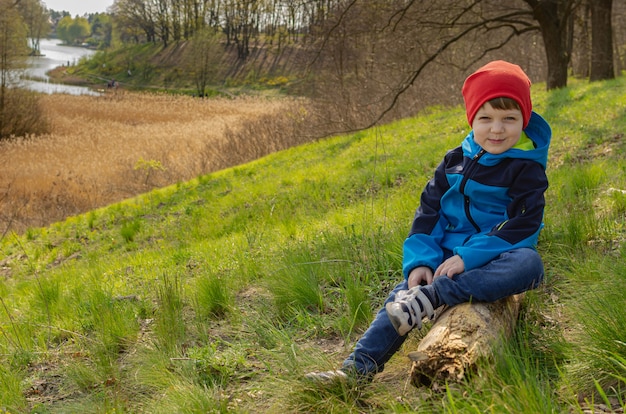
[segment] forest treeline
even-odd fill
[[[191,39],[198,32],[208,28],[223,34],[226,45],[236,44],[239,59],[245,59],[249,56],[251,48],[262,39],[270,44],[296,43],[302,40],[304,34],[310,34],[314,28],[319,27],[342,7],[342,0],[312,0],[306,1],[284,0],[221,0],[116,0],[110,11],[115,15],[120,37],[123,41],[146,42],[161,42],[165,48],[170,43]]]
[[[426,0],[394,0],[386,1],[350,0],[116,0],[105,14],[72,17],[66,12],[48,10],[42,0],[0,0],[3,17],[10,8],[20,15],[26,30],[18,30],[15,24],[3,18],[0,23],[30,42],[31,49],[36,51],[39,39],[54,33],[66,39],[68,43],[88,43],[99,47],[106,56],[120,50],[132,50],[133,45],[151,45],[176,52],[166,63],[175,66],[168,78],[185,78],[203,97],[210,86],[224,86],[234,74],[251,82],[278,78],[283,91],[311,99],[310,120],[318,134],[354,130],[414,114],[431,104],[459,104],[461,80],[477,66],[491,59],[506,59],[522,66],[535,82],[545,82],[548,89],[566,87],[568,77],[573,75],[595,80],[612,78],[625,67],[624,48],[626,44],[626,4],[610,0]],[[129,54],[126,67],[101,65],[107,72],[94,75],[119,79],[139,67],[143,83],[154,82],[160,63],[141,61]],[[1,62],[17,61],[22,53],[3,48],[2,53],[9,56]],[[0,98],[0,118],[5,109]]]

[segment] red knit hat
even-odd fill
[[[498,97],[507,97],[513,99],[519,104],[523,119],[523,126],[525,129],[529,121],[532,109],[532,104],[530,94],[531,81],[522,69],[517,65],[500,60],[489,63],[480,68],[466,79],[462,89],[462,93],[465,101],[466,111],[469,124],[472,125],[475,115],[485,102]]]

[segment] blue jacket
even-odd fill
[[[550,126],[541,116],[533,112],[524,133],[532,141],[527,149],[518,148],[519,144],[501,154],[496,155],[485,152],[474,140],[472,130],[460,146],[448,152],[422,193],[419,207],[416,212],[408,238],[404,241],[403,271],[405,278],[417,266],[427,266],[434,270],[451,254],[459,255],[463,259],[466,271],[481,267],[504,252],[523,247],[535,248],[541,230],[545,203],[544,194],[549,185],[545,172],[551,135]]]

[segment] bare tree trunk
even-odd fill
[[[461,380],[467,372],[473,369],[480,358],[488,356],[491,352],[492,347],[500,338],[510,336],[515,325],[521,304],[523,294],[509,297],[493,303],[464,303],[445,310],[437,318],[430,330],[421,341],[416,351],[409,353],[409,358],[413,361],[410,375],[413,385],[418,386],[424,385],[432,386]]]
[[[574,21],[573,16],[576,4],[575,0],[554,0],[550,1],[530,0],[524,0],[531,7],[534,18],[539,22],[545,47],[548,64],[547,90],[561,88],[567,86],[567,79],[568,75],[567,71],[571,56],[573,39],[573,25]]]
[[[590,81],[610,79],[614,79],[612,31],[611,18],[612,0],[595,0],[590,2],[591,12],[591,23],[592,41],[591,60]]]
[[[588,78],[590,73],[590,63],[591,39],[590,6],[588,0],[580,6],[576,21],[577,21],[576,28],[577,34],[575,42],[577,45],[573,52],[572,59],[573,74],[582,78]]]

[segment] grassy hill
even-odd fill
[[[624,239],[626,212],[626,139],[626,78],[594,84],[573,80],[570,87],[549,93],[534,85],[535,110],[550,120],[554,133],[548,169],[551,186],[547,194],[546,226],[538,246],[546,264],[546,284],[526,296],[516,335],[464,382],[435,390],[413,388],[407,381],[409,364],[405,354],[415,348],[421,334],[416,332],[371,385],[357,389],[316,389],[301,378],[309,370],[335,368],[343,359],[401,275],[401,249],[422,188],[445,152],[462,140],[468,130],[462,108],[434,108],[418,117],[350,135],[336,137],[273,154],[260,160],[156,191],[40,229],[32,229],[22,236],[5,233],[0,246],[0,410],[32,413],[381,412],[461,413],[466,412],[582,412],[590,407],[623,407],[626,401],[626,268]]]
[[[110,79],[115,79],[123,89],[146,91],[164,91],[179,94],[197,94],[194,65],[189,62],[189,54],[192,47],[188,42],[180,42],[164,47],[160,44],[149,43],[123,46],[98,52],[86,60],[81,60],[76,66],[56,68],[49,73],[50,77],[58,82],[103,88]],[[286,57],[298,52],[290,48],[281,52],[275,50],[269,45],[257,48],[243,64],[237,58],[236,45],[224,46],[211,64],[212,75],[205,91],[209,96],[255,95],[279,95],[281,91],[298,72]]]

